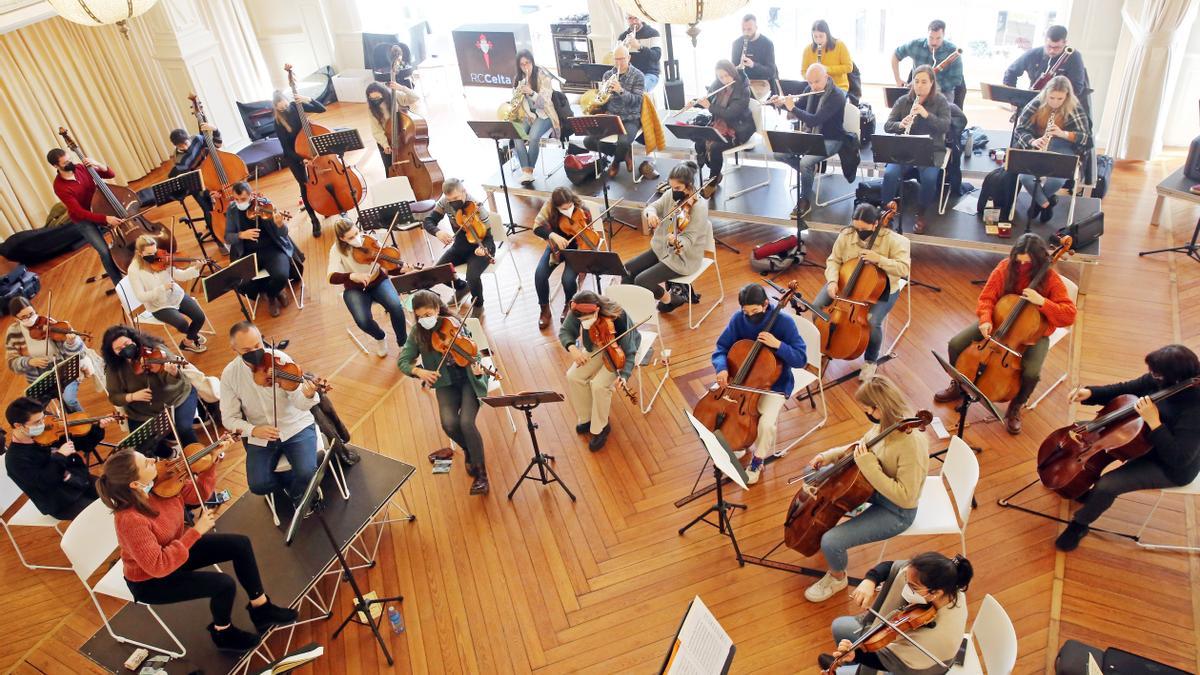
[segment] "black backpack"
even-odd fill
[[[994,208],[999,208],[1002,222],[1011,210],[1016,195],[1018,175],[1007,171],[1003,168],[997,168],[990,172],[984,179],[980,191],[977,204],[977,215],[981,217],[990,199]]]
[[[30,300],[40,291],[41,285],[39,275],[31,271],[23,264],[16,264],[12,270],[0,277],[0,316],[7,315],[10,301],[16,297],[23,297]]]

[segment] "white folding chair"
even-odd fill
[[[705,319],[723,303],[725,292],[721,271],[716,259],[716,249],[715,238],[710,235],[706,244],[705,255],[701,262],[701,266],[691,274],[670,279],[670,283],[682,284],[688,288],[688,322],[691,329],[697,329]],[[715,269],[719,287],[720,295],[714,304],[702,315],[698,321],[693,322],[693,311],[691,297],[693,290],[694,282],[709,268]]]
[[[497,299],[504,315],[508,315],[515,305],[515,301],[523,287],[523,279],[520,268],[514,256],[512,248],[508,239],[508,233],[500,217],[494,215],[490,220],[490,227],[496,250],[493,256],[494,262],[490,263],[483,273],[492,277],[496,291]],[[517,276],[518,284],[512,295],[507,307],[505,307],[498,277],[498,268],[503,259],[509,260]]]
[[[886,351],[882,352],[884,354],[893,354],[896,346],[911,324],[912,318],[912,297],[911,284],[909,278],[901,278],[897,285],[896,293],[906,293],[907,311],[906,321],[899,331]]]
[[[742,152],[750,150],[758,146],[760,140],[766,137],[763,107],[758,100],[751,98],[749,102],[749,108],[753,116],[756,131],[749,137],[745,143],[729,148],[723,152],[724,156],[733,155],[734,163],[726,173],[731,173],[743,167],[740,163],[740,156]],[[762,163],[765,176],[762,181],[741,189],[728,195],[726,199],[733,199],[749,192],[770,185],[771,171],[765,152]]]
[[[783,457],[795,446],[807,437],[825,425],[828,419],[828,411],[824,389],[823,372],[824,360],[821,350],[821,340],[819,328],[809,319],[802,317],[793,317],[797,330],[805,344],[807,365],[802,368],[793,368],[794,391],[798,391],[802,386],[811,400],[812,394],[810,389],[815,383],[820,401],[822,416],[812,427],[782,449],[772,454],[777,457]]]
[[[1165,494],[1178,494],[1188,496],[1200,495],[1200,475],[1188,485],[1161,489],[1153,507],[1140,528],[1135,540],[1140,547],[1151,549],[1173,550],[1193,552],[1200,551],[1200,547],[1177,545],[1171,545],[1147,543],[1142,540],[1142,535],[1160,504]]]
[[[847,100],[845,105],[843,121],[843,129],[849,134],[853,135],[855,139],[861,138],[861,111],[855,104]],[[822,202],[820,198],[820,190],[824,171],[817,173],[814,180],[814,206],[823,207],[853,198],[856,190],[851,189],[845,194],[833,198],[828,201]]]
[[[966,554],[965,533],[979,475],[979,464],[972,449],[959,437],[952,435],[941,472],[938,476],[927,476],[921,492],[914,522],[903,532],[895,536],[930,536],[952,534],[959,534],[961,554]],[[882,560],[888,541],[884,541],[880,549],[879,560]]]
[[[664,344],[661,332],[660,316],[656,309],[654,296],[651,291],[640,286],[628,284],[620,284],[607,287],[603,293],[623,308],[634,325],[646,321],[639,329],[641,338],[635,359],[634,369],[637,376],[638,394],[643,414],[647,414],[669,378],[670,366],[669,353]],[[652,396],[646,401],[643,379],[643,361],[654,345],[658,343],[661,359],[666,368],[662,374],[660,381]],[[658,363],[660,357],[656,356],[654,364]]]
[[[1013,672],[1018,654],[1018,643],[1015,629],[1010,618],[995,598],[989,594],[983,600],[969,633],[965,636],[969,641],[963,665],[953,665],[948,672],[952,675],[983,675],[985,665],[987,675],[1008,675]]]
[[[1056,388],[1065,381],[1069,373],[1074,353],[1074,340],[1070,339],[1072,326],[1056,328],[1049,338],[1049,349],[1066,339],[1068,351],[1067,356],[1067,364],[1062,375],[1035,399],[1031,402],[1026,404],[1027,409],[1033,409],[1048,395]],[[1077,300],[1078,293],[1078,286],[1072,281],[1064,276],[1060,276],[1073,303]]]
[[[494,369],[507,379],[507,373],[499,362],[498,355],[490,350],[490,338],[478,318],[470,317],[465,320],[465,330],[469,332],[478,349],[484,366]],[[504,395],[502,381],[496,378],[489,378],[488,387],[488,395]],[[504,409],[514,434],[517,429],[511,412],[512,408],[506,406]]]
[[[0,523],[13,546],[21,563],[28,569],[46,569],[70,571],[71,567],[33,564],[26,560],[10,526],[52,528],[61,536],[58,519],[41,513],[31,500],[27,500],[10,518],[4,519],[3,514],[8,512],[24,494],[8,474],[5,457],[0,456]]]
[[[109,635],[119,643],[128,644],[159,652],[174,658],[182,658],[187,651],[178,638],[151,606],[141,603],[176,645],[177,651],[134,640],[115,632],[96,595],[104,595],[128,602],[136,602],[123,576],[123,564],[119,559],[101,578],[93,587],[88,581],[101,567],[118,547],[114,518],[107,506],[98,500],[87,507],[67,528],[63,535],[61,546],[76,574],[87,591],[102,620]]]
[[[289,263],[292,269],[299,278],[299,295],[297,293],[295,284],[289,276],[286,286],[298,310],[304,309],[304,300],[306,292],[306,284],[304,277],[295,260],[289,258]],[[250,312],[252,317],[256,317],[258,305],[262,295],[260,294],[254,298],[251,304]],[[259,270],[253,279],[256,280],[269,276],[265,270]]]
[[[173,345],[175,354],[181,353],[178,343],[168,329],[168,325],[154,316],[136,297],[133,293],[129,276],[124,276],[116,287],[116,294],[120,302],[124,316],[125,322],[134,328],[140,330],[142,325],[154,325],[161,326],[169,344]]]

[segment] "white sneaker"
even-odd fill
[[[860,382],[864,382],[872,378],[876,374],[877,368],[877,364],[870,362],[864,362],[864,363],[859,372],[858,378]]]
[[[765,464],[760,463],[757,468],[754,468],[754,462],[746,469],[747,479],[747,484],[752,485],[758,482]]]
[[[823,602],[848,587],[848,575],[840,580],[836,578],[829,572],[815,583],[807,588],[804,594],[806,599],[815,603]]]
[[[375,340],[375,353],[378,357],[383,358],[387,357],[388,351],[388,347],[386,339]]]

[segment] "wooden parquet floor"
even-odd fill
[[[771,228],[720,222],[716,229],[744,254],[719,250],[726,303],[697,330],[688,330],[682,310],[664,318],[664,337],[672,353],[670,381],[648,416],[623,400],[614,405],[614,431],[606,449],[593,455],[573,432],[574,416],[566,403],[537,410],[539,440],[579,499],[573,504],[558,488],[526,483],[509,503],[503,496],[530,459],[527,432],[492,409],[480,413],[493,491],[487,498],[470,497],[461,465],[449,475],[430,475],[424,455],[443,444],[433,397],[399,375],[392,361],[364,355],[346,338],[350,319],[338,295],[322,278],[330,234],[315,242],[300,221],[293,234],[309,256],[309,304],[261,322],[268,335],[291,338],[290,353],[311,370],[333,376],[336,403],[358,443],[419,467],[405,490],[418,519],[388,527],[375,569],[358,573],[365,587],[403,595],[407,634],[391,640],[400,673],[646,673],[656,671],[689,599],[700,594],[738,644],[735,673],[812,672],[816,653],[830,647],[829,622],[850,609],[844,594],[818,607],[801,596],[811,579],[759,567],[738,568],[728,541],[704,526],[680,536],[675,531],[707,506],[707,498],[677,510],[672,502],[690,492],[704,455],[683,414],[712,372],[707,358],[743,284],[759,279],[744,262],[751,246],[780,235]],[[1017,673],[1047,672],[1060,642],[1070,638],[1137,651],[1190,671],[1200,667],[1200,562],[1192,555],[1142,550],[1127,540],[1092,535],[1070,556],[1055,553],[1057,524],[1000,508],[996,500],[1029,481],[1039,440],[1076,414],[1065,402],[1066,385],[1026,416],[1026,434],[1011,438],[997,422],[972,424],[967,437],[983,448],[977,508],[971,515],[966,545],[978,575],[969,592],[972,615],[985,594],[993,594],[1012,616],[1021,642]],[[1176,243],[1190,234],[1197,211],[1178,205],[1160,228],[1147,227],[1155,183],[1173,164],[1168,161],[1119,166],[1106,205],[1105,251],[1073,335],[1076,358],[1069,364],[1065,342],[1047,360],[1045,382],[1067,370],[1071,382],[1100,383],[1137,375],[1145,351],[1175,340],[1200,348],[1200,268],[1178,255],[1138,258],[1136,250]],[[0,669],[20,673],[81,673],[96,669],[77,649],[101,625],[85,594],[69,573],[25,570],[7,543],[0,545]],[[977,289],[968,281],[985,276],[998,257],[917,246],[913,273],[945,291],[913,290],[913,325],[883,371],[924,408],[945,379],[928,350],[942,351],[948,337],[970,320]],[[485,325],[504,366],[506,391],[563,388],[568,359],[552,334],[536,330],[537,305],[530,278],[542,246],[530,233],[514,238],[523,285],[511,315],[503,316],[489,284]],[[864,427],[846,384],[828,391],[828,424],[768,470],[760,484],[731,496],[750,507],[733,518],[743,551],[761,555],[777,542],[791,490],[786,484],[813,452],[855,439]],[[120,318],[116,301],[80,281],[100,268],[91,251],[81,251],[44,269],[44,288],[53,289],[55,312],[97,333]],[[443,94],[430,104],[436,153],[447,173],[480,182],[494,167],[487,144],[465,140],[464,111],[455,96]],[[324,642],[327,653],[305,673],[390,673],[365,631],[353,630],[331,642],[332,621],[301,629],[298,640]],[[1167,498],[1148,530],[1162,541],[1198,543],[1196,501]],[[220,333],[195,364],[215,375],[232,356],[221,334],[239,315],[231,298],[207,308]],[[1140,494],[1119,501],[1102,523],[1120,531],[1138,528],[1156,495]],[[816,422],[819,413],[792,401],[781,416],[779,440],[786,444]],[[957,538],[898,538],[887,547],[889,558],[958,547]],[[17,532],[33,559],[57,558],[53,534]],[[247,499],[240,451],[221,467],[220,484]],[[284,173],[265,177],[261,189],[281,203],[293,203],[298,193]],[[335,105],[325,121],[366,127],[362,105]],[[1026,497],[1033,508],[1066,515],[1069,506],[1036,488]],[[879,547],[869,546],[851,552],[851,573],[860,574],[876,561]],[[821,284],[818,269],[785,272],[810,294]],[[624,257],[645,248],[643,236],[625,232],[614,243]],[[364,153],[361,162],[370,182],[383,176],[377,159]],[[518,278],[506,265],[499,278],[503,293],[514,293]],[[401,244],[414,258],[425,259],[424,244],[412,235]],[[817,235],[810,258],[822,262],[832,239]],[[698,283],[705,304],[718,295],[714,276]],[[0,388],[6,402],[24,385],[8,375]],[[517,221],[528,223],[537,204],[516,202]],[[83,397],[90,411],[108,407],[87,385]],[[889,337],[905,320],[903,301],[892,315]],[[935,411],[950,425],[953,411],[936,405]],[[650,368],[647,383],[657,384],[663,369]],[[784,560],[818,564],[785,552]],[[350,608],[343,593],[337,616]]]

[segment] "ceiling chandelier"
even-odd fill
[[[128,35],[127,21],[149,10],[159,0],[47,0],[59,16],[72,22],[90,26],[115,25],[119,26],[123,34]]]
[[[750,0],[617,0],[617,4],[627,13],[639,16],[656,23],[673,24],[685,24],[689,26],[687,33],[692,40],[694,47],[699,31],[697,25],[702,21],[722,18],[746,6]]]

